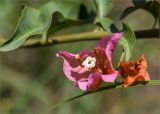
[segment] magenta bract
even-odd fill
[[[112,65],[112,53],[114,50],[118,42],[122,35],[122,33],[115,33],[110,36],[102,38],[97,44],[94,50],[84,50],[77,54],[72,54],[65,51],[59,51],[57,54],[58,57],[62,57],[64,59],[63,70],[67,78],[75,83],[75,86],[79,87],[81,90],[88,91],[94,91],[98,89],[102,81],[109,82],[114,82],[118,74],[118,71],[114,70],[113,66]]]

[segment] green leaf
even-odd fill
[[[111,33],[116,32],[118,31],[118,30],[115,25],[114,25],[112,20],[108,18],[99,18],[95,20],[95,24],[99,26],[104,29],[104,30],[108,32],[113,32]]]
[[[150,1],[148,2],[144,5],[143,9],[151,13],[151,14],[154,18],[155,20],[154,24],[152,28],[154,28],[156,26],[157,22],[158,21],[160,25],[160,20],[159,22],[160,18],[159,16],[160,14],[159,10],[160,12],[160,3],[157,1]]]
[[[21,46],[30,36],[39,34],[43,34],[47,31],[50,26],[52,19],[52,14],[55,12],[60,12],[64,17],[65,18],[73,20],[76,20],[78,16],[79,8],[79,3],[68,0],[67,1],[61,0],[55,0],[45,4],[38,9],[32,8],[28,6],[25,6],[18,24],[17,27],[16,31],[12,37],[0,47],[0,51],[8,51],[13,50]]]
[[[16,25],[19,15],[19,14],[21,10],[19,9],[21,8],[16,5],[16,1],[8,0],[0,0],[0,37],[6,37],[8,38],[9,36],[13,31]]]
[[[125,61],[128,61],[131,57],[133,50],[136,40],[135,34],[134,33],[128,24],[124,23],[123,24],[123,31],[124,33],[122,37],[119,42],[119,44],[123,46],[125,54]]]
[[[135,6],[139,5],[143,5],[146,1],[147,0],[132,0],[132,1]]]
[[[160,3],[157,1],[151,1],[145,2],[145,0],[134,0],[132,1],[135,6],[133,8],[132,6],[125,9],[120,18],[121,19],[125,18],[127,16],[131,13],[139,9],[141,9],[145,10],[151,14],[155,19],[155,21],[154,26],[155,26],[157,21],[159,17],[159,13],[160,9],[159,11],[160,5]]]
[[[131,6],[132,7],[127,7],[122,14],[121,13],[120,19],[123,19],[131,13],[136,10],[136,8]]]
[[[10,16],[13,12],[14,8],[13,2],[12,4],[9,0],[1,0],[0,3],[0,36],[2,36],[4,32],[5,31],[3,31],[5,27],[6,29],[6,24],[11,24],[8,22],[12,21],[10,20]]]
[[[143,8],[144,9],[151,13],[155,19],[159,18],[160,11],[159,13],[160,9],[160,3],[156,1],[150,1],[146,3]]]
[[[111,10],[113,6],[113,1],[111,0],[95,0],[96,6],[97,4],[98,13],[98,17],[101,18],[106,16]]]

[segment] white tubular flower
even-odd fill
[[[90,57],[88,57],[83,61],[82,66],[84,66],[84,68],[89,69],[93,68],[94,66],[95,68],[96,62],[96,58],[94,57],[88,56]]]

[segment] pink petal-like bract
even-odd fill
[[[62,57],[64,59],[63,70],[68,79],[72,81],[77,81],[77,80],[82,78],[83,77],[87,77],[90,73],[88,70],[82,67],[81,66],[80,62],[75,58],[75,55],[64,51],[59,51],[57,54],[57,56]]]
[[[112,53],[114,50],[118,42],[122,35],[122,33],[115,33],[111,35],[112,36],[102,38],[97,44],[95,49],[93,50],[84,50],[82,51],[78,54],[72,54],[65,51],[59,51],[57,54],[58,57],[62,57],[64,60],[63,70],[67,78],[75,83],[76,87],[78,87],[82,90],[87,91],[94,91],[98,89],[99,88],[102,81],[102,80],[106,82],[114,82],[118,74],[118,71],[114,70],[113,66],[112,65]]]
[[[102,75],[102,77],[103,81],[108,82],[114,82],[117,77],[118,73],[118,71],[114,71],[114,72],[110,74]]]
[[[116,33],[114,34],[110,35],[112,36],[102,38],[97,44],[96,47],[99,53],[101,53],[102,56],[102,52],[104,57],[101,59],[104,61],[102,61],[104,64],[105,72],[102,76],[102,79],[106,82],[114,82],[114,81],[116,78],[118,74],[118,71],[116,71],[113,69],[112,62],[112,54],[118,43],[118,42],[120,39],[123,33]]]

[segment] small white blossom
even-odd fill
[[[83,61],[82,66],[84,66],[84,68],[89,69],[93,68],[94,66],[95,68],[96,62],[96,58],[94,57],[88,56],[90,57],[88,57]]]

